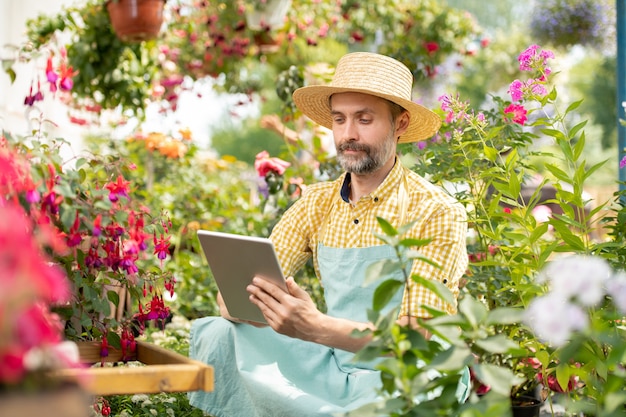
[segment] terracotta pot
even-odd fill
[[[106,5],[114,31],[121,40],[128,42],[139,42],[156,38],[160,32],[163,21],[163,12],[165,0],[108,0]]]
[[[543,403],[540,399],[534,397],[528,396],[520,396],[511,400],[512,404],[512,411],[513,417],[540,417],[540,410]]]

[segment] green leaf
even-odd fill
[[[473,366],[472,368],[476,375],[479,381],[486,385],[490,386],[492,391],[508,397],[511,393],[511,388],[515,385],[521,384],[524,380],[514,375],[514,374],[510,369],[491,364],[486,363],[484,364],[478,364]]]
[[[559,168],[552,164],[546,164],[545,167],[558,179],[564,182],[569,183],[570,179],[570,176]]]
[[[483,151],[485,155],[485,156],[489,161],[494,162],[496,161],[498,154],[497,150],[495,148],[491,147],[485,145],[484,147],[483,145]]]
[[[500,334],[498,335],[492,336],[485,339],[475,341],[476,345],[486,351],[494,354],[498,354],[505,353],[511,350],[519,349],[520,348],[519,344],[507,338],[506,336]]]
[[[390,259],[385,259],[378,261],[371,264],[366,268],[366,274],[364,282],[364,286],[370,285],[375,282],[379,281],[384,278],[394,275],[396,272],[400,271],[402,267],[399,261]]]
[[[583,101],[584,100],[580,100],[572,103],[568,106],[566,110],[566,114],[576,109],[580,106]],[[586,122],[587,121],[583,122],[586,123]]]
[[[520,308],[505,307],[501,307],[496,309],[489,311],[485,322],[486,325],[503,325],[520,323],[522,321],[524,314],[524,310]]]
[[[573,151],[574,161],[577,161],[582,153],[585,147],[586,141],[584,133],[584,131],[574,146]]]
[[[559,130],[553,129],[549,129],[545,128],[547,129],[541,129],[541,132],[548,136],[554,137],[558,142],[564,141],[566,138],[564,134],[564,133]]]
[[[528,239],[530,244],[537,242],[537,240],[543,236],[547,233],[549,227],[549,223],[545,222],[540,224],[533,230],[532,230],[531,234]]]
[[[121,349],[121,339],[119,335],[115,332],[107,332],[107,340],[110,346],[115,347],[113,348]]]
[[[454,296],[448,287],[442,283],[438,281],[426,279],[417,275],[412,275],[411,278],[413,281],[419,284],[428,289],[434,293],[441,299],[447,303],[453,305],[456,301]]]
[[[458,310],[467,318],[471,325],[475,328],[486,319],[488,311],[485,305],[471,296],[465,296],[459,304]]]
[[[404,282],[393,279],[388,279],[378,285],[374,292],[372,305],[374,310],[379,311],[389,304],[392,298],[393,298],[400,288],[404,286]]]
[[[512,172],[512,174],[509,179],[509,183],[508,188],[509,196],[514,199],[517,199],[517,196],[519,196],[521,189],[521,185],[519,180],[515,172]]]
[[[565,223],[556,219],[551,219],[549,223],[553,225],[555,230],[562,239],[566,243],[570,246],[570,248],[576,251],[585,251],[585,245],[583,241],[579,236],[575,235]]]
[[[556,374],[557,380],[560,386],[565,390],[567,390],[568,385],[570,377],[570,370],[568,365],[563,363],[559,363],[556,368]]]
[[[454,371],[463,369],[463,367],[472,362],[473,358],[472,352],[467,347],[461,347],[453,346],[437,354],[430,363],[430,367],[440,371]]]
[[[395,236],[399,233],[397,231],[388,221],[381,217],[377,217],[377,220],[379,225],[384,233],[389,236]]]
[[[397,229],[397,234],[400,236],[404,235],[407,232],[417,223],[417,220],[414,220],[414,221],[407,223],[399,227],[398,231]]]
[[[111,291],[107,291],[107,297],[110,302],[117,306],[118,304],[119,306],[120,297],[119,299],[119,294],[115,291],[109,290]]]
[[[432,238],[426,239],[406,238],[408,239],[403,239],[399,241],[399,244],[406,247],[420,247],[425,246],[431,242],[432,242]]]

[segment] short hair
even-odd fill
[[[407,111],[407,110],[398,104],[389,100],[385,100],[388,102],[390,110],[392,123],[394,123],[401,114]]]

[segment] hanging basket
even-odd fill
[[[272,29],[279,29],[284,26],[286,16],[290,6],[291,6],[292,0],[267,0],[265,4],[261,4],[246,13],[246,23],[249,29],[256,31]]]
[[[113,29],[118,37],[125,42],[139,42],[154,39],[159,35],[163,21],[163,12],[165,0],[108,0],[106,5],[110,18]]]

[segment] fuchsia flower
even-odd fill
[[[129,187],[130,181],[125,181],[122,175],[119,175],[116,182],[111,182],[105,185],[105,188],[110,191],[109,198],[110,202],[116,202],[119,200],[119,196],[122,196],[128,198]]]

